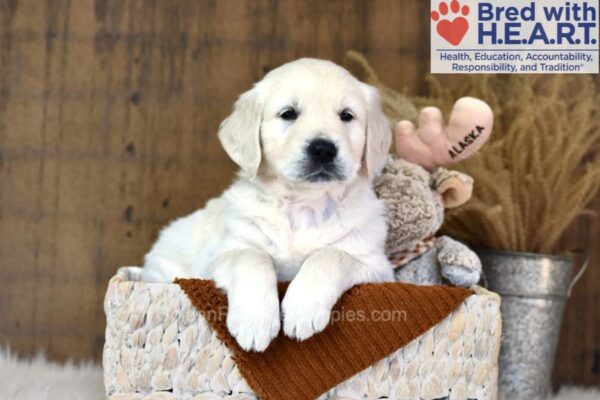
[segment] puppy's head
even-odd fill
[[[391,141],[391,132],[387,121],[380,108],[379,96],[375,88],[358,81],[344,69],[330,62],[312,59],[300,59],[277,68],[269,73],[249,91],[241,95],[234,107],[233,113],[220,125],[219,137],[223,146],[231,158],[240,166],[243,175],[253,177],[260,173],[294,182],[322,182],[350,181],[361,173],[371,178],[382,169]]]

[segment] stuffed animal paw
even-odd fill
[[[439,263],[441,267],[441,275],[453,285],[461,287],[469,287],[478,283],[481,276],[481,261],[475,253],[465,245],[447,236],[442,236],[436,239],[437,257]]]

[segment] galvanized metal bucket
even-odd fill
[[[481,259],[485,278],[488,288],[501,295],[502,328],[502,339],[499,363],[499,398],[512,400],[527,399],[546,399],[550,393],[551,377],[565,303],[572,286],[584,270],[583,267],[574,279],[572,276],[573,258],[526,253],[479,250],[478,254]]]

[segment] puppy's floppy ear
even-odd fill
[[[390,124],[381,109],[380,98],[377,89],[367,84],[361,83],[363,92],[367,102],[366,140],[363,156],[363,166],[366,171],[368,177],[372,178],[380,173],[385,163],[392,139],[391,129]]]
[[[218,134],[219,139],[223,147],[231,159],[240,167],[244,174],[252,178],[256,176],[261,160],[260,129],[262,118],[262,106],[258,98],[257,88],[254,88],[241,95],[235,104],[232,114],[221,123]]]

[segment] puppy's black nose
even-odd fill
[[[335,144],[329,140],[318,138],[320,139],[315,139],[310,142],[308,147],[307,152],[311,160],[317,163],[322,164],[326,164],[334,160],[337,154],[337,148]]]

